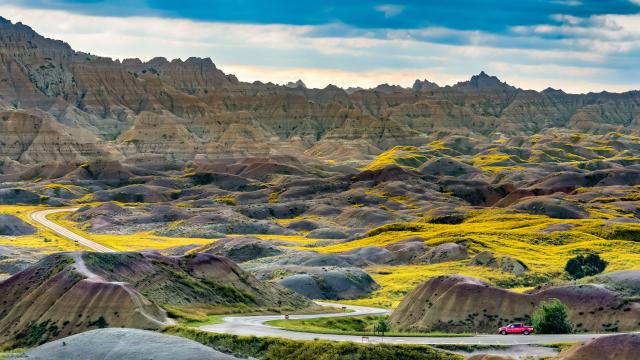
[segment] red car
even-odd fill
[[[503,335],[512,334],[521,334],[528,335],[534,332],[534,328],[531,326],[526,325],[519,323],[515,323],[504,327],[499,328],[499,333]]]

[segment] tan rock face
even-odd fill
[[[116,154],[92,133],[84,128],[68,127],[56,121],[50,114],[33,110],[9,110],[0,112],[0,157],[6,157],[24,164],[80,162],[90,159],[105,158],[114,158]]]
[[[440,87],[427,81],[418,81],[412,90],[384,84],[372,90],[346,91],[333,86],[322,89],[308,89],[303,86],[290,87],[258,83],[243,83],[217,69],[210,59],[190,58],[185,61],[156,58],[146,62],[131,58],[122,62],[74,51],[65,42],[43,38],[27,26],[2,19],[0,23],[0,109],[38,109],[53,115],[36,128],[29,119],[23,124],[12,124],[14,131],[0,132],[0,152],[21,163],[46,163],[104,156],[133,161],[183,161],[264,156],[300,155],[347,163],[354,161],[359,164],[384,150],[396,145],[422,145],[435,134],[458,134],[464,137],[474,134],[490,135],[498,132],[510,135],[531,134],[558,127],[584,131],[636,131],[640,112],[640,97],[639,93],[570,95],[558,90],[525,91],[512,87],[489,75],[482,73],[452,87]],[[36,138],[35,144],[24,147],[25,140]],[[81,143],[64,140],[65,133]],[[40,139],[45,135],[53,140]]]
[[[391,316],[392,325],[401,331],[426,331],[481,332],[495,333],[499,327],[512,322],[529,322],[535,308],[540,302],[555,298],[567,305],[571,321],[578,332],[603,332],[608,330],[629,331],[636,329],[640,319],[640,304],[625,301],[623,297],[597,285],[579,285],[552,287],[529,294],[517,293],[493,287],[477,279],[460,276],[442,276],[430,280],[420,285],[405,298]]]

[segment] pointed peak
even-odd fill
[[[358,91],[365,90],[361,87],[350,87],[346,89],[344,89],[346,93],[350,95]]]
[[[1,26],[8,30],[15,31],[23,31],[35,34],[35,35],[40,36],[40,35],[35,32],[32,28],[27,25],[22,23],[23,22],[16,22],[14,23],[10,20],[6,18],[0,16],[0,26]]]
[[[387,83],[385,83],[379,85],[372,90],[387,93],[396,92],[405,90],[405,88],[404,88],[399,85],[391,85]]]
[[[488,75],[485,71],[481,71],[478,75],[473,75],[469,81],[461,82],[457,83],[452,87],[469,90],[516,90],[516,88],[502,81],[495,76]]]
[[[559,89],[555,89],[551,87],[548,87],[542,91],[542,93],[547,94],[565,94],[565,92],[563,90]]]
[[[44,37],[36,32],[30,27],[20,22],[13,22],[3,17],[0,17],[0,40],[5,47],[8,44],[15,44],[20,43],[22,46],[25,41],[29,41],[31,45],[29,46],[35,46],[41,49],[45,48],[60,55],[63,54],[66,56],[72,56],[74,52],[70,46],[65,42]]]
[[[294,89],[298,88],[303,89],[307,89],[307,87],[305,83],[301,80],[300,79],[295,82],[288,82],[285,86],[289,88],[294,88]]]
[[[426,79],[422,80],[416,79],[412,87],[415,90],[425,90],[436,89],[440,87],[439,85]]]
[[[475,79],[488,79],[497,80],[495,81],[502,82],[496,76],[492,76],[487,74],[485,71],[481,71],[480,73],[471,77],[471,81],[473,81]]]
[[[328,84],[324,89],[322,89],[325,94],[338,95],[347,95],[347,94],[343,88],[342,90],[342,88],[332,84]]]

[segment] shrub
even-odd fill
[[[388,232],[401,232],[399,231],[416,232],[423,231],[425,227],[421,224],[401,222],[397,223],[393,223],[381,226],[373,229],[368,232],[365,236],[369,237],[377,235]]]
[[[376,332],[381,333],[383,337],[383,335],[391,330],[390,325],[387,319],[385,318],[381,318],[378,322],[376,326]]]
[[[571,259],[566,263],[565,270],[572,278],[577,279],[582,278],[586,276],[591,276],[603,272],[606,267],[608,263],[602,259],[596,254],[589,254],[585,256],[581,255],[575,257]]]
[[[559,299],[553,299],[549,301],[540,303],[533,314],[533,325],[536,332],[544,334],[564,334],[573,332],[573,327],[568,317],[566,306]]]
[[[99,328],[104,328],[109,327],[109,325],[105,318],[102,316],[101,316],[95,321],[89,322],[89,326],[95,326]]]
[[[217,202],[232,206],[235,206],[236,204],[236,199],[234,195],[233,194],[229,194],[224,196],[223,196],[216,199],[214,200]]]

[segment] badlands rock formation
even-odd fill
[[[309,301],[283,288],[258,281],[228,259],[205,254],[199,254],[181,257],[167,257],[154,253],[60,253],[48,256],[33,266],[0,283],[1,298],[0,311],[0,342],[11,346],[36,345],[54,339],[91,329],[106,327],[121,327],[153,329],[172,323],[162,306],[217,305],[233,306],[240,304],[251,307],[286,306],[297,308],[307,306]]]
[[[589,360],[593,359],[610,360],[630,360],[638,358],[638,351],[640,351],[640,334],[620,334],[593,339],[583,344],[578,344],[558,356],[558,360]]]
[[[76,51],[62,41],[44,38],[25,25],[0,18],[0,158],[7,173],[22,169],[20,165],[81,163],[93,159],[117,160],[140,164],[179,163],[295,154],[304,159],[362,162],[395,145],[422,145],[446,134],[464,136],[475,134],[495,138],[505,135],[531,135],[553,127],[605,133],[610,131],[637,132],[640,119],[640,94],[636,92],[573,95],[554,90],[540,92],[517,89],[483,72],[453,86],[441,87],[427,80],[417,80],[413,88],[385,85],[369,90],[343,90],[334,86],[323,89],[309,89],[300,81],[284,86],[260,83],[244,83],[218,69],[210,59],[190,58],[184,61],[156,58],[143,62],[137,59],[115,60]]]
[[[33,234],[37,231],[35,228],[21,219],[15,216],[11,215],[0,215],[0,235],[9,236],[16,236]]]
[[[442,276],[431,279],[420,285],[404,299],[391,316],[392,325],[400,330],[409,331],[495,332],[498,327],[511,322],[529,322],[535,308],[541,302],[555,297],[567,305],[570,319],[578,332],[630,331],[637,329],[640,319],[640,303],[628,301],[621,295],[602,286],[588,284],[551,287],[529,293],[517,293],[493,287],[478,279],[460,276]]]

